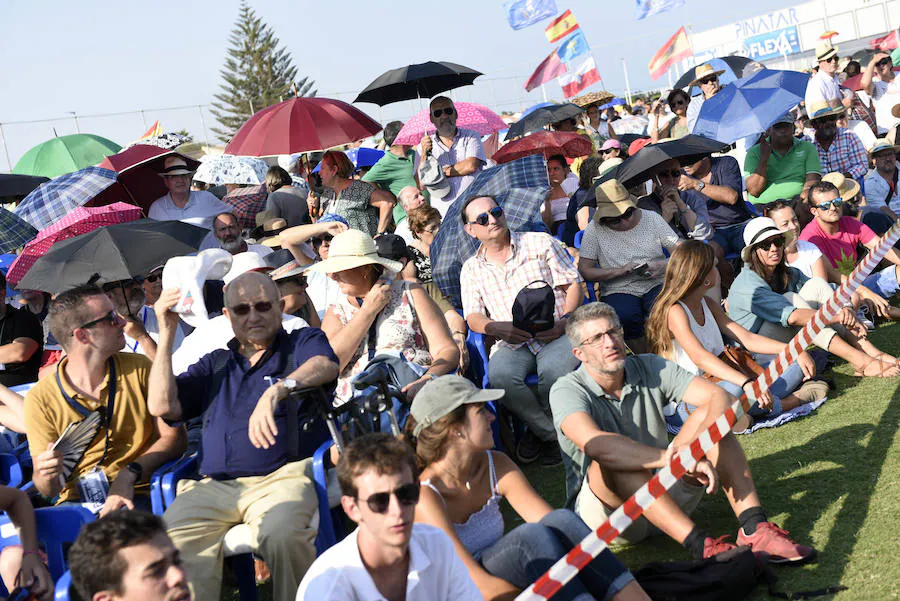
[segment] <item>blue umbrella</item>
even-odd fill
[[[344,152],[353,163],[356,169],[360,169],[372,166],[385,155],[385,151],[372,148],[362,147],[347,149]]]
[[[0,253],[6,253],[23,246],[28,242],[37,236],[38,230],[22,218],[11,212],[0,207]]]
[[[615,98],[609,102],[598,107],[599,110],[603,110],[611,108],[615,106],[623,105],[625,104],[625,100],[621,98]]]
[[[465,199],[474,194],[495,195],[498,205],[503,207],[509,229],[517,231],[546,231],[540,213],[542,204],[549,190],[546,162],[543,155],[532,155],[481,171],[470,185],[448,209],[431,247],[431,259],[433,279],[455,306],[461,307],[460,273],[463,263],[475,253],[480,243],[465,232],[460,219],[460,209]]]
[[[809,75],[800,72],[765,69],[727,85],[702,105],[693,133],[728,143],[765,131],[780,117],[803,101]]]
[[[546,102],[541,102],[531,106],[523,111],[520,116],[520,119],[523,118],[534,111],[541,108],[554,105],[556,103],[544,101]]]
[[[710,64],[715,71],[724,71],[719,77],[720,86],[726,85],[742,77],[747,76],[764,68],[762,64],[749,58],[738,56],[715,57],[706,61],[699,62],[693,67],[687,70],[675,83],[674,88],[686,88],[696,77],[696,68],[704,64]],[[702,92],[698,86],[692,86],[686,91],[693,96],[698,95]]]
[[[40,185],[17,206],[14,213],[38,230],[42,230],[56,223],[74,209],[84,205],[104,190],[117,183],[117,172],[97,167],[88,167],[55,178]]]

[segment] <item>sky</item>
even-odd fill
[[[137,138],[158,118],[165,131],[186,129],[199,141],[217,142],[210,128],[216,124],[207,107],[219,89],[229,34],[238,16],[240,0],[183,0],[179,2],[120,2],[93,0],[0,0],[0,56],[5,57],[0,95],[0,123],[4,144],[0,146],[0,172],[7,172],[29,148],[52,137],[76,133],[75,113],[79,132],[101,135],[124,145]],[[507,25],[502,0],[378,0],[374,1],[248,0],[248,4],[272,27],[283,45],[292,53],[299,77],[310,76],[319,95],[350,101],[375,78],[386,70],[429,60],[449,60],[484,72],[474,85],[453,91],[454,100],[478,102],[498,111],[519,111],[544,99],[540,89],[525,93],[524,81],[553,48],[543,33],[548,20],[516,32]],[[682,24],[699,31],[786,7],[790,2],[771,0],[741,3],[718,0],[686,0],[685,6],[638,21],[634,19],[634,0],[556,0],[559,11],[571,9],[590,43],[605,89],[623,95],[626,87],[623,62],[625,58],[631,90],[666,86],[666,77],[653,83],[646,68],[651,56]],[[425,106],[414,100],[381,107],[366,103],[357,106],[382,124],[394,119],[405,120]],[[563,99],[555,81],[544,88],[549,99]]]

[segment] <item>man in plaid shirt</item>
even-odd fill
[[[567,251],[548,234],[533,232],[512,232],[507,226],[503,212],[492,196],[472,196],[465,201],[460,212],[466,233],[482,242],[477,252],[463,264],[460,277],[463,308],[468,325],[474,331],[496,339],[488,365],[488,374],[492,387],[506,390],[504,405],[527,424],[528,430],[515,451],[521,463],[530,463],[540,458],[543,465],[556,465],[562,461],[549,409],[549,391],[555,381],[579,366],[565,333],[566,317],[582,303],[581,279]],[[519,292],[534,282],[545,282],[552,287],[555,299],[553,328],[533,334],[513,326],[512,305]],[[537,395],[524,383],[525,377],[536,372],[539,378]]]
[[[846,176],[858,179],[866,175],[868,171],[868,157],[864,146],[858,136],[850,130],[837,127],[837,119],[843,115],[843,107],[821,109],[811,115],[811,124],[815,131],[815,136],[810,140],[815,146],[818,152],[823,173],[840,172]]]

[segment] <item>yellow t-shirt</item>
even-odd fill
[[[147,398],[151,361],[144,355],[132,353],[117,353],[114,357],[116,372],[116,391],[113,414],[110,421],[109,449],[101,467],[111,483],[123,467],[139,458],[159,437],[154,418],[148,413]],[[30,453],[35,457],[48,449],[48,445],[58,439],[69,424],[83,419],[80,413],[71,407],[60,392],[55,372],[45,376],[27,393],[24,403],[24,418]],[[78,500],[77,481],[80,475],[91,471],[102,458],[107,434],[105,426],[101,426],[58,497],[59,501]],[[77,393],[62,372],[69,359],[65,358],[59,364],[61,382],[67,395],[90,411],[107,406],[109,377],[108,371],[99,393],[100,402],[95,401]]]

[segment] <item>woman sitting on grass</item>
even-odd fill
[[[486,600],[511,599],[532,583],[585,537],[591,531],[578,516],[568,509],[553,510],[536,492],[522,473],[506,454],[494,451],[491,424],[495,418],[484,403],[501,399],[503,390],[480,390],[464,377],[448,375],[426,384],[413,401],[406,427],[421,468],[420,479],[423,485],[414,521],[438,526],[449,536],[479,590]],[[649,599],[624,565],[607,548],[553,598],[567,600],[614,599],[618,601]],[[505,534],[499,501],[505,499],[526,523]]]

